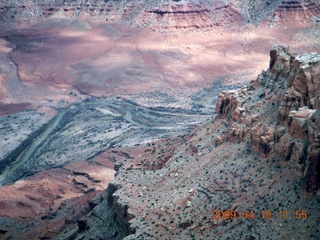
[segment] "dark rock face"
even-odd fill
[[[320,133],[320,111],[318,110],[313,116],[310,120],[308,128],[308,131],[310,144],[307,151],[308,155],[307,156],[306,163],[308,167],[307,166],[306,179],[306,190],[309,192],[315,192],[319,190],[320,188]]]
[[[62,234],[55,239],[81,239],[89,237],[89,236],[94,239],[102,239],[119,240],[135,232],[130,226],[129,221],[133,219],[134,216],[131,216],[128,212],[128,206],[118,201],[118,197],[114,196],[114,193],[121,188],[121,187],[114,184],[110,184],[107,190],[92,200],[90,206],[93,207],[92,211],[86,216],[79,220],[78,221],[78,228],[72,231],[68,231]]]
[[[81,232],[88,230],[89,230],[89,227],[87,221],[83,220],[79,220],[78,223],[78,231]]]

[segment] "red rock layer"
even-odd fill
[[[78,219],[89,212],[94,207],[90,203],[93,197],[106,188],[114,176],[115,171],[113,169],[115,161],[122,161],[127,158],[133,153],[128,149],[124,150],[118,149],[111,149],[89,161],[80,161],[66,165],[62,168],[51,169],[43,171],[23,180],[21,180],[9,186],[5,186],[0,189],[0,219],[1,223],[0,228],[0,239],[49,239],[77,224]],[[9,222],[4,224],[4,219],[9,219]]]
[[[277,22],[289,22],[291,21],[307,23],[312,23],[316,21],[320,14],[320,4],[312,1],[307,2],[303,1],[299,1],[295,0],[296,1],[282,1],[280,5],[278,7],[276,11],[276,13],[272,13],[272,18]]]
[[[264,19],[270,22],[282,22],[291,23],[293,22],[310,23],[319,21],[320,5],[313,1],[275,1],[272,3],[257,0],[253,1],[218,1],[213,1],[205,0],[197,2],[191,1],[166,1],[162,3],[157,1],[92,1],[75,1],[62,3],[57,0],[49,4],[44,1],[40,2],[29,2],[25,1],[8,3],[0,3],[0,18],[2,23],[19,22],[24,22],[43,19],[59,12],[69,16],[90,16],[95,19],[105,20],[109,22],[115,22],[140,27],[144,26],[159,30],[170,29],[181,29],[210,28],[216,25],[226,27],[247,22],[259,22]]]
[[[212,27],[213,23],[209,15],[210,10],[201,4],[181,3],[166,3],[157,8],[145,12],[144,15],[145,23],[147,23],[148,19],[152,19],[159,24],[159,28],[170,29],[178,29],[195,28],[199,28]]]

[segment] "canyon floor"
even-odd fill
[[[239,88],[248,84],[269,67],[269,50],[276,44],[287,46],[294,52],[319,52],[320,26],[307,24],[245,24],[230,28],[216,27],[197,29],[161,31],[154,29],[127,26],[82,18],[69,18],[58,14],[31,25],[0,29],[0,239],[90,239],[121,239],[131,234],[127,239],[237,239],[300,239],[316,239],[319,235],[319,193],[312,195],[303,190],[300,171],[295,175],[289,170],[295,168],[295,162],[278,162],[275,155],[267,157],[257,151],[252,153],[248,139],[217,144],[218,135],[228,134],[231,126],[230,119],[217,118],[216,104],[220,92]],[[290,211],[290,219],[280,220],[277,216],[267,220],[244,218],[211,220],[214,210],[256,211]],[[260,102],[259,106],[270,113],[259,116],[268,123],[277,118],[277,104],[266,107]],[[296,220],[296,210],[308,212],[308,218]],[[259,102],[260,97],[251,97]]]

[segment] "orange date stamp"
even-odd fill
[[[289,212],[288,210],[281,210],[277,211],[265,210],[260,211],[259,213],[251,211],[245,210],[238,212],[234,210],[212,210],[213,215],[211,218],[212,220],[217,219],[222,219],[224,220],[240,218],[243,219],[257,219],[257,218],[269,220],[273,218],[286,219],[292,218],[296,218],[298,220],[303,220],[308,218],[308,214],[307,214],[306,210],[297,210],[293,212]]]

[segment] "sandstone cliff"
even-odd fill
[[[278,161],[292,161],[296,163],[297,168],[303,176],[306,186],[306,190],[310,192],[316,191],[320,188],[319,158],[319,129],[318,124],[319,120],[320,72],[320,56],[315,53],[307,53],[300,55],[293,54],[287,47],[275,46],[270,53],[270,65],[269,69],[261,74],[256,81],[252,81],[250,88],[256,91],[249,91],[250,97],[245,87],[240,90],[224,92],[219,95],[216,110],[220,118],[229,118],[230,124],[232,126],[226,139],[236,139],[242,142],[247,136],[253,149],[265,157],[275,154]],[[259,93],[253,96],[253,92]]]

